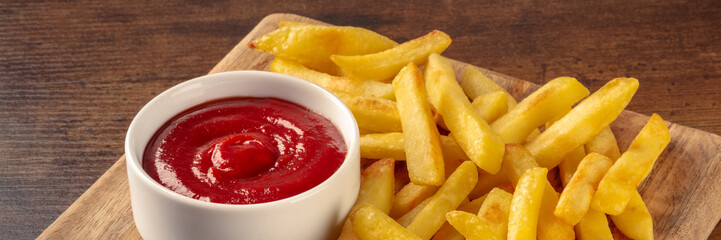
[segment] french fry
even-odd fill
[[[592,200],[592,207],[599,211],[612,215],[616,215],[621,214],[640,183],[650,172],[656,160],[670,141],[670,133],[663,119],[658,114],[653,114],[647,123],[641,130],[632,142],[629,147],[613,165],[599,183],[598,188]]]
[[[491,126],[506,143],[522,143],[528,136],[535,129],[558,116],[564,113],[564,109],[569,108],[584,97],[588,96],[589,92],[583,85],[574,78],[566,77],[560,77],[549,82],[527,97],[507,113],[491,124]]]
[[[340,77],[316,71],[308,68],[297,62],[280,57],[276,57],[270,65],[270,71],[289,75],[301,78],[314,83],[334,93],[345,93],[353,95],[365,96],[382,98],[390,100],[394,100],[395,98],[391,84],[377,82],[375,81],[366,81],[345,77]]]
[[[638,87],[638,80],[631,78],[618,78],[608,82],[598,90],[582,101],[567,114],[543,132],[526,146],[540,166],[550,168],[554,167],[559,164],[563,156],[577,147],[582,145],[587,142],[616,119],[630,101]]]
[[[508,111],[507,98],[507,92],[500,90],[498,91],[489,93],[481,95],[472,100],[472,104],[476,109],[484,120],[489,123],[493,122]]]
[[[468,65],[464,69],[461,82],[460,84],[463,90],[469,98],[474,99],[481,95],[497,91],[503,91],[506,93],[507,107],[507,112],[517,105],[516,99],[509,93],[495,82],[486,76],[473,66]],[[537,128],[531,132],[526,140],[527,143],[541,133]],[[493,121],[489,121],[491,124]]]
[[[554,214],[570,225],[576,225],[584,216],[589,208],[592,197],[598,184],[601,180],[613,163],[611,159],[598,153],[593,152],[587,155],[580,163],[575,173],[561,194],[557,205]]]
[[[549,171],[544,168],[536,167],[526,171],[520,178],[514,192],[510,208],[509,215],[508,233],[507,238],[513,240],[521,239],[528,240],[536,239],[538,220],[544,189],[546,185],[546,175]]]
[[[335,95],[351,110],[358,124],[359,128],[380,132],[397,132],[402,130],[400,115],[397,109],[396,102],[390,100],[379,98],[362,96],[358,96],[342,93],[336,93]]]
[[[643,240],[654,239],[652,218],[646,206],[638,192],[634,191],[631,196],[628,204],[622,213],[616,216],[610,215],[611,219],[617,228],[625,235],[629,238]]]
[[[397,160],[406,160],[404,145],[405,143],[403,135],[401,132],[389,132],[387,133],[375,133],[362,135],[360,136],[361,156],[363,158],[378,159],[386,157],[393,158]],[[440,137],[443,155],[443,159],[460,160],[467,160],[468,158],[458,144],[450,137],[441,135]]]
[[[509,216],[513,195],[499,188],[495,188],[486,195],[486,198],[479,210],[478,215],[483,222],[494,232],[496,236],[501,236],[501,239],[505,239],[508,234],[508,226]]]
[[[390,216],[396,218],[406,213],[413,208],[419,203],[433,195],[438,190],[439,186],[425,185],[420,185],[410,182],[397,192],[393,200]],[[461,161],[452,159],[446,159],[444,162],[445,176],[449,176],[461,163]]]
[[[614,239],[611,232],[607,218],[605,214],[590,208],[586,214],[581,220],[575,227],[576,235],[579,240],[612,240]]]
[[[581,161],[586,155],[584,147],[578,147],[566,155],[560,164],[558,165],[559,169],[559,173],[563,187],[567,186]]]
[[[584,145],[586,153],[596,152],[608,157],[614,161],[620,157],[621,155],[615,136],[609,127],[607,127],[585,144]]]
[[[418,240],[419,238],[389,217],[383,212],[372,205],[367,204],[352,213],[350,218],[355,231],[360,239],[365,240],[384,240],[388,239],[411,240]]]
[[[407,213],[422,202],[427,199],[431,196],[437,191],[439,187],[435,186],[419,185],[411,182],[404,186],[401,190],[397,192],[393,200],[391,210],[389,214],[392,218],[398,218],[402,216]]]
[[[495,234],[477,215],[463,211],[454,210],[446,213],[446,218],[449,223],[464,236],[468,239],[471,240],[498,239],[499,240],[504,238]]]
[[[495,174],[491,174],[484,171],[479,171],[478,182],[474,188],[469,195],[469,197],[474,198],[484,195],[490,192],[493,188],[498,187],[504,184],[509,182],[508,177],[502,172]]]
[[[543,198],[541,202],[541,208],[539,213],[538,230],[538,239],[544,240],[567,239],[574,239],[573,227],[554,215],[553,213],[557,204],[559,196],[547,179],[543,194]],[[503,162],[503,171],[512,183],[516,186],[523,173],[530,169],[538,166],[538,165],[526,148],[518,144],[506,144],[506,153]]]
[[[361,184],[359,194],[354,205],[351,210],[352,212],[364,205],[369,204],[374,206],[379,210],[385,213],[389,212],[391,207],[394,190],[394,159],[386,158],[375,162],[365,169],[361,177]],[[339,239],[347,240],[352,239],[357,239],[355,232],[351,223],[347,220],[344,225]]]
[[[428,203],[407,227],[407,229],[418,236],[422,239],[430,239],[433,235],[442,225],[445,221],[445,213],[450,211],[456,209],[467,196],[475,185],[477,181],[477,172],[476,167],[473,163],[466,161],[461,164],[447,179],[445,183],[440,188],[430,199]]]
[[[263,51],[281,57],[290,59],[297,61],[317,70],[330,70],[331,73],[338,73],[338,67],[331,61],[330,56],[334,54],[343,55],[357,55],[374,53],[379,52],[395,47],[397,43],[386,37],[366,29],[355,27],[327,26],[320,25],[291,23],[292,26],[281,27],[272,32],[266,34],[250,43],[248,47]],[[319,69],[318,66],[324,66]]]
[[[360,55],[350,56],[351,54],[337,54],[330,57],[337,65],[347,73],[360,79],[384,81],[392,79],[403,67],[412,62],[418,65],[422,65],[431,53],[440,53],[446,49],[451,43],[451,38],[446,34],[440,31],[435,30],[426,35],[409,41],[384,51],[365,55]]]
[[[415,64],[411,62],[401,70],[392,82],[396,99],[396,103],[400,116],[404,139],[404,147],[406,155],[406,162],[411,182],[422,185],[427,185],[440,186],[445,179],[443,155],[441,148],[440,137],[438,130],[431,114],[430,106],[427,101],[423,76]]]
[[[430,102],[443,117],[445,123],[450,130],[457,142],[461,147],[469,158],[480,168],[492,174],[497,173],[500,169],[504,149],[502,140],[500,138],[483,119],[473,107],[456,81],[453,69],[449,60],[435,53],[429,56],[427,64],[424,69],[424,75],[426,79],[426,86]]]
[[[464,236],[453,227],[449,222],[445,222],[432,238],[432,240],[465,240]],[[478,212],[486,197],[482,195],[482,197],[472,200],[474,201],[463,202],[456,210],[466,212],[472,213],[473,212]]]
[[[507,109],[511,109],[517,105],[517,101],[504,89],[492,80],[486,76],[474,67],[469,65],[465,67],[460,84],[462,88],[465,93],[469,98],[474,99],[482,95],[498,91],[503,91],[506,95]]]

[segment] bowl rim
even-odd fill
[[[206,75],[194,78],[175,85],[157,95],[143,106],[134,117],[126,132],[125,145],[125,155],[128,174],[136,175],[142,183],[154,191],[159,193],[169,200],[196,207],[217,210],[252,211],[267,209],[288,205],[312,197],[316,193],[327,187],[347,169],[351,168],[351,164],[360,164],[360,161],[353,161],[353,156],[359,155],[360,149],[359,129],[356,121],[350,109],[334,94],[312,82],[293,76],[272,72],[253,70],[241,70],[224,72]],[[135,136],[134,131],[141,124],[142,118],[150,114],[156,104],[164,98],[177,98],[172,94],[191,85],[202,82],[215,80],[227,76],[238,76],[237,81],[241,82],[249,78],[267,78],[286,84],[304,85],[312,92],[317,92],[330,101],[337,110],[341,112],[342,117],[340,121],[349,120],[352,128],[349,135],[344,134],[338,123],[326,115],[319,113],[329,119],[336,127],[342,135],[347,147],[346,155],[343,162],[333,174],[319,184],[305,191],[290,197],[262,203],[244,204],[235,204],[208,202],[182,195],[153,180],[141,166],[142,159],[136,159],[134,154],[139,150],[132,148],[131,143]],[[232,96],[206,99],[185,108],[180,111],[214,100],[232,97]],[[315,111],[310,107],[282,97],[276,97],[299,105]],[[149,141],[143,144],[143,152]],[[162,125],[170,119],[164,119]],[[236,96],[240,97],[254,97],[252,96]],[[175,112],[173,117],[181,112]]]

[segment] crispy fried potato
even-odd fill
[[[515,189],[510,207],[509,216],[508,233],[507,237],[509,240],[524,239],[531,240],[536,238],[539,213],[544,190],[547,181],[546,177],[548,170],[544,168],[536,167],[528,170],[521,176]]]
[[[460,84],[463,90],[469,98],[474,99],[481,95],[497,91],[504,91],[506,94],[507,108],[506,113],[517,105],[517,100],[504,89],[473,66],[468,65],[464,69],[462,80]],[[539,130],[535,128],[524,142],[529,142],[538,135],[541,134]],[[491,123],[494,121],[489,121],[487,122]]]
[[[404,147],[406,155],[406,163],[411,182],[422,185],[427,185],[440,186],[445,179],[443,154],[441,148],[440,137],[438,130],[431,114],[430,106],[427,101],[423,76],[415,64],[411,62],[405,67],[400,72],[393,81],[393,86],[396,97],[396,103],[400,116],[404,139]]]
[[[449,222],[445,222],[435,235],[433,236],[432,240],[465,240],[464,236],[453,227]],[[472,213],[474,212],[478,212],[486,197],[483,196],[474,200],[472,201],[464,202],[455,210]]]
[[[612,240],[614,239],[611,232],[607,218],[605,214],[590,208],[586,214],[581,220],[575,227],[576,235],[579,240]]]
[[[569,108],[584,97],[588,96],[589,92],[583,85],[574,78],[566,77],[560,77],[549,82],[527,97],[507,113],[491,124],[491,126],[506,143],[522,143],[528,136],[535,129],[558,116],[565,113],[564,109]]]
[[[435,186],[419,185],[411,182],[404,186],[394,197],[391,210],[389,214],[392,218],[398,218],[402,216],[408,212],[422,202],[431,196],[437,191],[439,187]]]
[[[608,82],[598,90],[582,101],[567,114],[543,132],[526,146],[540,166],[550,168],[554,167],[559,164],[563,157],[569,152],[588,141],[609,125],[612,121],[616,119],[630,101],[638,87],[638,80],[631,78],[618,78]]]
[[[498,187],[509,182],[508,178],[503,171],[496,174],[491,174],[484,171],[479,171],[478,182],[474,188],[469,195],[470,198],[475,198],[486,194],[490,192],[494,188]]]
[[[446,213],[446,218],[449,223],[464,236],[468,239],[471,240],[498,239],[503,239],[502,237],[495,234],[477,215],[463,211],[454,210]]]
[[[406,160],[404,145],[405,143],[403,134],[399,132],[391,132],[387,133],[376,133],[361,135],[360,140],[361,158],[380,159],[386,157],[393,158],[397,160]],[[459,160],[468,160],[468,158],[458,144],[450,137],[441,135],[440,137],[443,155],[444,159]]]
[[[410,182],[401,189],[396,194],[393,201],[393,207],[392,205],[390,216],[396,218],[406,213],[415,207],[418,203],[423,201],[434,194],[438,190],[439,186],[424,185],[420,185]],[[445,159],[444,164],[445,172],[445,176],[449,176],[461,163],[461,161],[452,159]]]
[[[464,70],[460,84],[462,88],[465,93],[469,98],[474,99],[482,95],[498,91],[502,91],[506,94],[507,108],[509,110],[516,106],[517,102],[508,92],[492,80],[486,76],[473,66],[467,65]]]
[[[429,203],[421,211],[407,227],[407,229],[423,239],[430,239],[433,235],[442,225],[445,221],[445,213],[457,208],[463,200],[467,198],[468,194],[476,184],[477,178],[477,172],[476,167],[473,163],[466,161],[461,164],[447,179],[445,183],[440,188],[430,199]]]
[[[428,57],[432,53],[440,53],[446,49],[451,43],[451,38],[446,34],[440,31],[435,30],[426,35],[409,41],[384,51],[366,55],[354,54],[336,54],[330,57],[338,66],[351,76],[366,80],[375,80],[382,81],[392,79],[403,67],[412,62],[418,65],[423,65]]]
[[[647,123],[641,130],[632,142],[627,151],[623,153],[619,159],[612,166],[600,182],[592,201],[592,205],[595,209],[610,215],[616,215],[621,214],[638,186],[641,182],[650,172],[656,160],[670,141],[670,134],[665,122],[659,115],[653,114]]]
[[[394,191],[394,159],[387,158],[375,162],[365,169],[361,177],[361,184],[358,197],[350,212],[354,211],[364,205],[369,204],[374,206],[384,213],[388,213],[391,207]],[[351,223],[347,220],[344,225],[339,239],[358,239]]]
[[[406,239],[409,240],[418,240],[419,238],[396,222],[374,206],[366,204],[359,208],[359,209],[352,213],[350,218],[355,231],[360,239],[367,240]]]
[[[615,161],[617,159],[621,156],[617,141],[614,135],[609,126],[607,127],[585,144],[584,143],[585,151],[588,153],[595,152],[604,155]]]
[[[449,60],[435,53],[429,56],[428,64],[425,67],[426,88],[428,91],[428,96],[431,103],[443,117],[445,123],[453,135],[456,141],[461,147],[469,158],[480,168],[490,173],[494,174],[499,171],[504,149],[502,141],[498,136],[472,106],[455,79],[453,69]]]
[[[548,180],[546,178],[546,187],[544,188],[543,197],[539,214],[538,229],[538,239],[546,240],[561,239],[574,239],[573,227],[554,215],[553,213],[557,204],[559,196]],[[523,145],[515,144],[506,144],[506,153],[503,162],[503,171],[515,186],[524,172],[530,169],[539,166],[528,151]]]
[[[629,202],[624,210],[621,214],[615,216],[611,215],[611,219],[617,228],[625,235],[633,239],[645,240],[654,238],[653,231],[653,225],[652,218],[642,198],[635,190],[631,195]]]
[[[603,155],[594,152],[587,155],[580,163],[575,173],[561,194],[555,210],[553,214],[562,219],[567,223],[571,225],[576,225],[584,216],[589,208],[592,197],[598,184],[606,173],[613,163],[611,159]]]
[[[375,81],[366,81],[345,77],[339,77],[316,71],[308,68],[297,62],[279,57],[276,57],[270,65],[270,71],[290,75],[304,79],[320,86],[336,94],[341,93],[345,93],[353,95],[365,96],[382,98],[390,100],[394,100],[395,98],[391,84],[377,82]]]
[[[581,161],[586,155],[586,153],[583,147],[578,147],[566,155],[562,161],[558,166],[559,170],[559,174],[563,187],[567,186]]]
[[[508,234],[508,226],[509,216],[513,195],[499,188],[495,188],[486,195],[486,198],[478,212],[478,215],[495,234],[496,236],[500,236],[504,240]]]
[[[484,120],[489,123],[494,121],[503,115],[508,111],[507,98],[507,92],[500,90],[498,91],[489,93],[481,95],[472,100],[472,104],[476,109]]]
[[[277,56],[294,60],[317,70],[330,70],[330,73],[338,73],[338,67],[331,61],[330,56],[335,54],[342,55],[359,55],[380,52],[395,47],[397,43],[386,37],[366,29],[354,27],[328,26],[308,24],[295,23],[283,23],[290,26],[282,27],[259,38],[250,43],[248,47],[270,53]]]
[[[342,93],[336,93],[336,95],[352,112],[358,124],[359,128],[380,132],[397,132],[402,130],[400,116],[395,101],[379,98],[362,96],[358,96]]]

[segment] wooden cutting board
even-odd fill
[[[655,237],[659,239],[707,239],[721,216],[721,140],[720,136],[669,122],[672,139],[665,152],[661,155],[649,177],[638,188],[653,217]],[[124,155],[37,238],[40,239],[141,239],[135,227],[131,211],[125,161]],[[315,23],[321,22],[296,15],[288,14],[272,14],[265,18],[209,72],[214,73],[236,70],[267,70],[273,56],[247,48],[250,41],[277,28],[280,21],[288,20]],[[629,111],[625,111],[611,126],[623,151],[645,123],[650,117]],[[516,98],[520,99],[539,87],[535,84],[502,74],[479,68],[482,72],[505,88]],[[466,64],[455,61],[455,69],[458,75]]]

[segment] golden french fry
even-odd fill
[[[481,95],[497,91],[503,91],[506,93],[507,107],[507,112],[517,105],[517,100],[504,89],[473,66],[469,65],[464,68],[461,82],[460,84],[463,90],[469,98],[474,99]],[[541,133],[537,128],[531,132],[526,140],[527,143]],[[491,123],[494,121],[489,121],[487,122]]]
[[[539,213],[544,190],[547,181],[546,177],[548,170],[544,168],[536,167],[528,170],[521,176],[515,189],[510,207],[508,225],[508,232],[507,239],[512,240],[522,239],[527,240],[536,239]]]
[[[424,36],[409,41],[387,50],[380,52],[365,55],[341,54],[331,55],[331,59],[347,73],[360,79],[384,81],[392,79],[403,67],[412,62],[418,65],[422,65],[431,53],[440,53],[450,45],[451,39],[448,35],[440,31],[435,30]]]
[[[392,218],[398,218],[405,214],[415,207],[420,203],[425,200],[431,196],[440,188],[436,186],[418,185],[411,182],[406,185],[400,190],[396,194],[393,200],[391,210],[389,214]]]
[[[590,208],[586,214],[581,220],[575,227],[576,235],[579,240],[612,240],[614,239],[611,232],[607,218],[605,214]]]
[[[558,164],[560,178],[562,183],[564,187],[567,186],[581,161],[586,155],[586,153],[583,147],[578,147],[566,155],[559,165]]]
[[[372,31],[362,28],[354,27],[328,26],[296,23],[291,26],[282,27],[259,38],[250,43],[249,47],[273,54],[274,55],[295,60],[303,60],[330,61],[330,55],[359,55],[380,52],[395,47],[397,43],[386,37]]]
[[[429,56],[427,64],[424,69],[429,100],[432,104],[443,117],[445,123],[453,135],[456,141],[461,147],[469,158],[480,168],[492,174],[497,173],[500,169],[504,149],[502,140],[500,138],[483,119],[473,107],[456,81],[453,69],[449,60],[435,53]]]
[[[396,222],[380,210],[372,205],[364,205],[352,213],[350,218],[358,237],[363,240],[375,240],[398,239],[417,240],[419,238]]]
[[[472,104],[479,113],[484,120],[489,123],[493,122],[497,119],[503,115],[508,111],[507,98],[507,92],[500,90],[498,91],[489,93],[481,95],[472,100]]]
[[[483,222],[494,232],[496,236],[503,236],[500,238],[505,239],[508,234],[508,226],[509,216],[513,195],[499,188],[495,188],[486,195],[485,200],[479,210],[478,215]]]
[[[653,114],[647,123],[641,130],[632,142],[627,151],[623,153],[619,159],[614,163],[600,182],[592,201],[592,207],[599,211],[612,215],[616,215],[621,214],[638,186],[641,182],[650,172],[656,160],[670,141],[670,133],[663,119],[658,114]]]
[[[484,171],[479,171],[478,182],[474,188],[469,195],[469,197],[474,198],[484,195],[490,192],[494,188],[498,187],[509,182],[508,177],[502,172],[495,174],[491,174]]]
[[[335,95],[351,110],[358,124],[359,128],[362,128],[379,132],[397,132],[402,130],[400,115],[397,109],[396,102],[389,100],[380,98],[361,96],[356,96],[343,93],[336,93]]]
[[[376,161],[364,170],[361,179],[361,184],[359,194],[353,207],[351,212],[363,205],[369,204],[374,206],[384,213],[388,213],[391,207],[394,191],[394,160],[389,158]],[[343,227],[339,239],[357,239],[355,232],[350,221],[346,221]]]
[[[411,223],[406,228],[422,239],[430,239],[433,235],[442,225],[445,221],[445,213],[457,208],[463,200],[467,198],[468,194],[476,184],[477,178],[477,172],[476,167],[473,163],[466,161],[461,164],[447,179],[445,183],[440,188],[430,199],[428,204],[422,209]]]
[[[446,221],[436,233],[431,240],[465,240],[464,236],[459,232],[451,225]],[[483,196],[472,201],[464,202],[457,208],[458,211],[469,212],[469,213],[478,212],[486,198],[487,197]]]
[[[561,239],[574,239],[573,227],[554,215],[553,213],[557,204],[559,196],[548,180],[546,180],[546,185],[543,192],[543,198],[541,202],[541,208],[539,213],[538,230],[538,239],[544,240]],[[506,144],[506,153],[503,162],[503,171],[514,185],[517,185],[520,178],[527,170],[538,166],[538,165],[526,148],[518,144]]]
[[[552,168],[559,164],[563,156],[577,147],[582,145],[587,142],[616,119],[630,101],[638,87],[638,80],[631,78],[618,78],[608,82],[598,90],[582,101],[567,114],[543,132],[526,146],[540,166],[550,168]]]
[[[580,163],[575,173],[566,187],[561,194],[557,205],[554,214],[570,225],[576,225],[584,216],[589,208],[596,187],[613,163],[611,159],[603,155],[594,152],[587,155]]]
[[[507,113],[491,124],[491,126],[506,143],[522,143],[528,136],[535,129],[558,116],[565,113],[564,109],[569,108],[584,97],[588,96],[589,92],[583,85],[574,78],[566,77],[560,77],[549,82],[527,97],[515,107],[511,109]]]
[[[497,239],[504,239],[500,236],[497,236],[477,215],[463,211],[454,210],[446,213],[446,218],[449,223],[465,237],[470,240]]]
[[[429,203],[431,199],[430,197],[424,200],[409,211],[398,218],[395,220],[402,226],[406,227],[412,223],[413,221],[417,216]]]
[[[615,136],[609,127],[607,127],[589,141],[584,145],[586,153],[596,152],[608,157],[614,161],[620,157],[621,155]]]
[[[276,57],[270,65],[270,71],[290,75],[304,79],[320,86],[336,94],[341,93],[345,93],[353,95],[375,97],[394,100],[395,98],[391,84],[377,82],[375,81],[366,81],[344,77],[334,76],[307,68],[300,63],[280,57]]]
[[[464,69],[461,80],[460,85],[465,93],[469,98],[474,99],[482,95],[498,91],[502,91],[506,94],[507,108],[509,110],[516,106],[517,102],[508,92],[492,80],[486,76],[473,66],[468,65]]]
[[[411,182],[422,185],[427,185],[440,186],[445,179],[443,155],[438,130],[431,114],[430,106],[427,101],[423,76],[415,64],[411,62],[401,70],[392,82],[396,99],[396,103],[400,116],[404,139],[404,147],[406,155],[406,162]]]
[[[611,215],[611,219],[617,228],[625,235],[629,238],[643,240],[654,239],[652,218],[646,206],[638,192],[634,191],[631,195],[629,202],[624,210],[621,214],[615,216]]]
[[[388,133],[376,133],[361,135],[360,139],[361,153],[361,158],[380,159],[386,157],[393,158],[397,160],[406,160],[404,145],[405,143],[403,135],[401,132],[390,132]],[[443,158],[447,160],[467,160],[468,158],[458,144],[450,137],[441,135],[440,137],[442,148]]]

